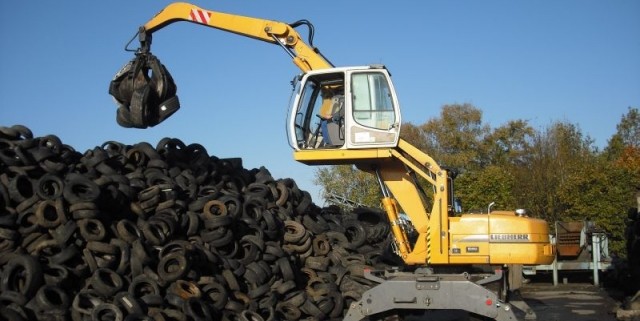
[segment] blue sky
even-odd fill
[[[471,103],[483,111],[483,120],[494,127],[515,119],[527,120],[539,130],[556,121],[567,121],[578,125],[584,134],[594,138],[596,146],[604,147],[629,106],[640,107],[640,0],[597,1],[350,1],[327,0],[320,2],[279,0],[275,1],[221,0],[192,2],[206,9],[289,22],[305,18],[313,22],[316,28],[314,44],[337,66],[383,63],[391,70],[399,96],[404,120],[417,124],[438,116],[442,105],[452,103]],[[153,128],[144,130],[120,128],[115,121],[116,108],[107,92],[109,83],[116,71],[133,56],[122,49],[139,27],[170,2],[121,0],[101,1],[28,1],[8,0],[0,2],[0,126],[22,124],[31,128],[36,136],[54,134],[81,152],[111,140],[129,144],[145,141],[155,145],[162,137],[176,137],[187,143],[201,143],[213,155],[220,157],[242,157],[246,168],[267,167],[276,178],[292,177],[303,189],[310,190],[317,204],[322,202],[312,181],[314,169],[293,161],[285,134],[285,122],[291,89],[289,82],[299,71],[281,49],[273,45],[185,22],[173,24],[155,33],[152,51],[170,70],[178,86],[182,109],[165,122]]]

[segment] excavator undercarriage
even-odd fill
[[[502,282],[503,278],[502,272],[498,271],[494,274],[483,275],[455,274],[431,274],[418,270],[414,272],[387,271],[376,273],[368,270],[364,272],[365,277],[379,284],[363,294],[362,299],[352,304],[344,320],[351,321],[362,320],[370,316],[395,315],[400,318],[424,316],[427,310],[449,313],[453,310],[466,311],[481,316],[500,321],[517,320],[511,305],[501,300],[497,294],[487,289],[487,285],[491,283]]]

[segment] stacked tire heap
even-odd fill
[[[353,301],[373,284],[362,276],[365,268],[385,268],[382,252],[390,230],[381,213],[370,208],[343,213],[336,207],[320,208],[313,204],[308,192],[300,190],[292,179],[274,179],[265,168],[247,170],[236,160],[224,160],[208,155],[204,147],[198,144],[186,145],[178,139],[165,138],[154,147],[147,143],[127,145],[111,141],[81,154],[52,135],[34,138],[31,131],[22,125],[0,128],[0,320],[257,320],[340,319]]]

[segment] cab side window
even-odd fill
[[[371,72],[365,73],[356,73],[352,75],[351,84],[353,115],[354,119],[361,125],[368,127],[385,130],[389,129],[395,122],[395,115],[393,107],[393,101],[391,95],[390,88],[384,75],[379,73]]]

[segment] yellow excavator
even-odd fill
[[[483,214],[460,214],[455,209],[452,175],[427,154],[400,138],[401,118],[399,103],[388,69],[381,65],[335,67],[313,45],[313,26],[308,20],[286,23],[207,10],[188,3],[172,3],[164,8],[138,30],[137,35],[141,47],[135,50],[135,58],[125,65],[111,81],[109,92],[118,103],[117,120],[120,126],[142,128],[155,126],[180,109],[176,86],[167,70],[150,51],[153,33],[174,22],[186,21],[274,44],[282,48],[302,72],[296,79],[288,125],[288,136],[295,160],[308,165],[327,165],[350,164],[377,177],[382,196],[381,201],[393,233],[395,251],[408,269],[401,271],[365,271],[366,277],[377,283],[349,308],[344,320],[376,319],[376,316],[392,314],[398,316],[446,310],[464,310],[486,318],[498,320],[516,320],[513,307],[527,310],[525,317],[535,316],[521,301],[517,304],[508,300],[507,266],[549,264],[554,260],[554,248],[550,241],[548,223],[515,211],[494,211]],[[309,39],[306,43],[295,29],[301,26],[308,26]]]

